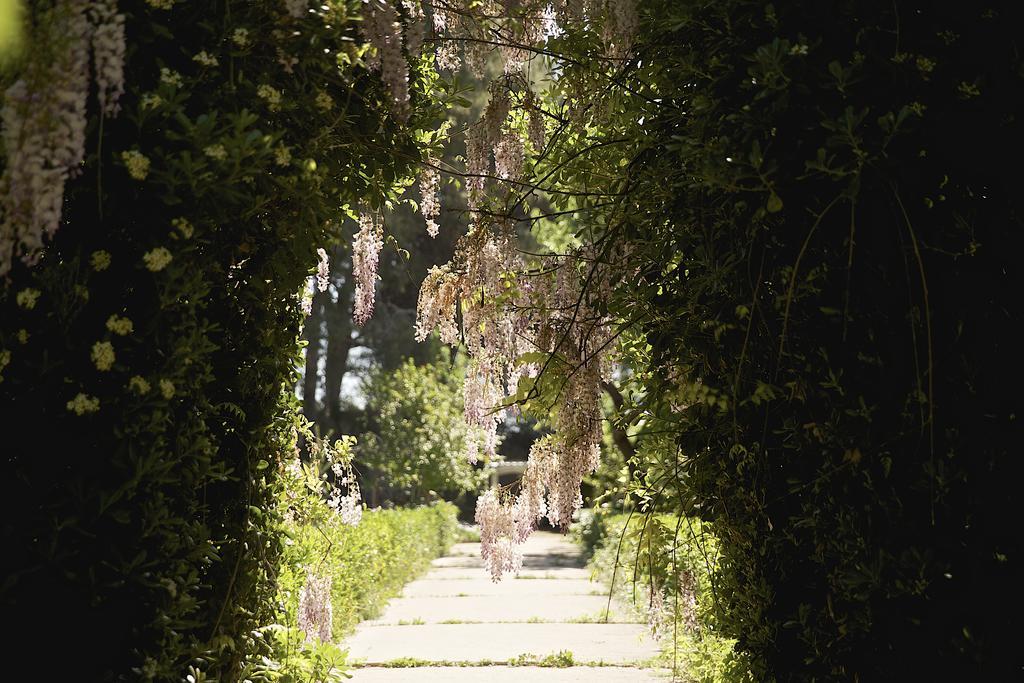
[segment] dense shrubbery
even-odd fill
[[[625,131],[638,147],[622,180],[628,212],[606,234],[622,233],[642,268],[617,301],[623,320],[645,312],[625,344],[636,372],[627,420],[643,417],[648,429],[676,434],[674,447],[648,451],[641,473],[648,496],[659,510],[679,510],[712,522],[721,545],[717,627],[751,655],[757,680],[1003,679],[1020,670],[1005,596],[1013,593],[1020,534],[1015,525],[1013,444],[1017,443],[1016,384],[993,379],[1020,376],[1020,357],[1011,328],[1020,313],[1021,173],[992,165],[990,149],[1018,158],[1023,146],[1019,104],[1024,98],[1017,4],[1005,2],[916,4],[899,2],[764,3],[732,0],[713,3],[651,2],[635,69],[622,77],[643,94],[623,109],[639,125]]]
[[[417,504],[440,495],[451,500],[464,493],[480,491],[487,473],[466,459],[466,435],[469,430],[463,418],[462,388],[465,374],[464,364],[453,367],[451,362],[436,358],[432,362],[418,365],[410,358],[395,369],[374,369],[364,386],[367,411],[357,456],[365,498],[371,506],[383,500],[398,504]]]
[[[67,186],[61,226],[34,268],[18,262],[0,287],[0,411],[7,440],[0,465],[0,524],[6,548],[0,556],[0,606],[18,635],[7,645],[25,654],[50,648],[55,620],[68,635],[60,647],[80,679],[180,679],[191,666],[221,680],[236,680],[245,663],[270,651],[258,628],[277,621],[274,599],[281,542],[273,503],[279,462],[292,456],[296,443],[295,368],[301,319],[299,294],[336,222],[364,202],[376,207],[392,196],[420,155],[421,127],[435,124],[439,99],[425,106],[433,71],[413,72],[411,117],[392,115],[389,92],[367,68],[356,16],[362,3],[328,0],[312,11],[302,2],[126,2],[126,87],[119,116],[102,119],[89,96],[85,160]],[[28,2],[35,25],[24,58],[36,71],[67,67],[48,61],[48,50],[82,39],[77,35],[49,36],[61,23],[42,11],[78,12],[86,3]],[[20,138],[10,119],[5,122],[7,153]],[[34,83],[47,95],[61,83]]]

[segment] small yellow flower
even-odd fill
[[[232,40],[238,47],[243,48],[249,45],[250,42],[247,29],[243,28],[237,28],[232,35]]]
[[[183,83],[182,75],[178,72],[165,67],[161,67],[160,72],[160,82],[175,87],[181,87]]]
[[[325,112],[331,110],[334,106],[334,101],[332,97],[325,92],[320,92],[315,99],[315,104],[320,110]]]
[[[17,338],[19,343],[23,345],[27,343],[29,338],[29,334],[26,329],[22,328],[17,331]]]
[[[160,390],[162,395],[165,399],[170,400],[175,394],[175,388],[174,384],[170,381],[166,379],[161,379],[159,383]]]
[[[117,335],[124,336],[133,333],[133,324],[131,320],[126,317],[119,317],[115,314],[109,317],[106,323],[107,329]]]
[[[128,383],[128,389],[135,391],[141,395],[147,394],[150,390],[151,386],[147,380],[140,376],[133,376]]]
[[[290,164],[291,160],[291,154],[289,148],[283,144],[275,148],[275,162],[280,166],[286,166]]]
[[[67,402],[66,406],[68,410],[80,416],[86,413],[96,412],[99,408],[99,399],[80,392],[71,400]]]
[[[266,84],[263,84],[257,87],[257,95],[266,101],[271,111],[277,111],[280,107],[282,93],[278,90]]]
[[[143,180],[147,177],[150,166],[150,160],[146,157],[136,150],[122,152],[121,157],[127,167],[130,176],[137,180]]]
[[[172,8],[174,4],[175,0],[147,0],[147,4],[154,8],[164,10],[168,10]]]
[[[216,160],[224,160],[227,156],[227,152],[223,145],[219,144],[211,145],[204,148],[204,153],[209,157]]]
[[[90,259],[90,263],[97,272],[105,270],[110,266],[112,259],[110,253],[104,250],[99,250],[92,253]]]
[[[3,371],[9,363],[11,358],[11,352],[5,349],[5,350],[0,351],[0,382],[4,381],[2,375]]]
[[[219,63],[218,59],[204,50],[193,56],[192,60],[204,66],[217,66]]]
[[[76,296],[87,302],[89,299],[89,293],[88,289],[84,286],[80,284],[76,284],[73,289]]]
[[[191,238],[194,233],[194,228],[188,220],[182,216],[171,221],[172,225],[181,233],[181,235],[187,239]]]
[[[154,93],[147,93],[142,96],[140,103],[143,109],[154,109],[162,104],[163,104],[163,99],[158,95]]]
[[[91,353],[91,358],[98,370],[103,371],[109,371],[115,360],[115,355],[113,347],[110,342],[105,341],[94,343]]]
[[[158,247],[144,254],[143,259],[148,270],[155,272],[161,271],[169,264],[173,257],[169,250],[163,247]]]
[[[38,289],[26,288],[18,293],[16,296],[16,304],[27,310],[30,310],[34,308],[41,293]]]

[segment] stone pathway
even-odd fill
[[[508,577],[498,583],[491,582],[483,568],[477,543],[456,544],[448,556],[435,560],[428,574],[406,586],[402,596],[391,601],[381,618],[363,623],[346,642],[355,683],[411,681],[416,683],[485,681],[489,683],[523,682],[556,683],[575,681],[598,683],[665,681],[665,674],[642,665],[659,651],[648,630],[613,601],[607,624],[603,620],[608,603],[606,587],[591,582],[575,545],[557,533],[535,532],[524,548],[524,568],[516,578]]]

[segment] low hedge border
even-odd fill
[[[424,572],[434,558],[444,555],[456,540],[458,532],[457,509],[452,503],[439,502],[428,506],[404,509],[367,510],[358,525],[348,525],[333,517],[321,523],[289,524],[285,551],[286,559],[279,578],[280,593],[290,627],[297,623],[299,596],[306,579],[305,567],[331,577],[332,634],[335,641],[349,634],[360,621],[378,616],[389,599],[399,594],[403,586]]]

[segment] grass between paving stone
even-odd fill
[[[524,623],[560,623],[593,624],[605,623],[612,624],[626,624],[645,623],[640,621],[620,621],[609,617],[606,607],[595,614],[585,614],[567,619],[548,619],[537,616],[531,616],[524,620],[501,620],[491,621],[456,619],[446,619],[435,623],[443,625],[470,624],[497,623],[505,624]],[[397,626],[422,625],[426,622],[420,617],[412,620],[399,620]]]
[[[577,661],[571,652],[565,650],[543,656],[526,653],[504,660],[429,660],[406,657],[378,663],[369,663],[353,662],[349,664],[353,668],[416,668],[439,667],[491,667],[496,666],[552,668],[586,667],[617,668],[655,668],[654,660],[638,660],[622,662],[606,662],[602,660],[590,661]]]

